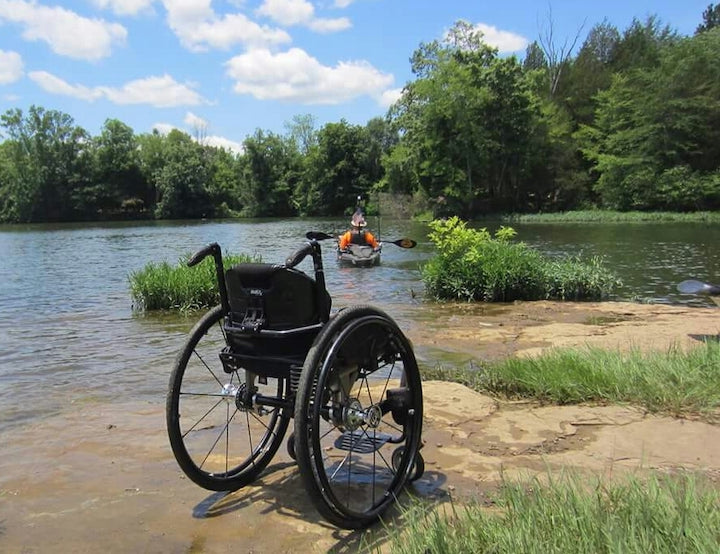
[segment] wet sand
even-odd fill
[[[164,391],[158,391],[158,402],[140,403],[120,399],[70,406],[65,413],[0,434],[0,549],[3,553],[64,552],[353,552],[364,541],[383,542],[385,531],[379,527],[363,533],[342,531],[325,523],[308,502],[295,465],[282,449],[256,484],[229,494],[206,492],[184,477],[171,454],[164,427]],[[630,406],[540,406],[526,402],[501,402],[452,383],[426,382],[425,386],[425,475],[413,485],[410,493],[438,501],[488,496],[497,486],[501,475],[520,477],[567,467],[601,476],[626,471],[699,471],[713,480],[720,480],[720,426],[707,422],[650,415]],[[720,333],[720,310],[618,303],[588,304],[539,302],[487,307],[474,305],[456,306],[443,317],[424,317],[420,305],[406,329],[423,364],[461,364],[509,355],[534,355],[551,346],[588,345],[615,348],[667,349],[671,347],[692,348]]]

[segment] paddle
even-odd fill
[[[677,290],[684,294],[701,294],[713,296],[720,295],[720,286],[711,284],[696,280],[685,280],[677,285]]]
[[[382,240],[383,244],[388,243],[393,244],[399,247],[404,248],[413,248],[417,245],[416,241],[408,238],[403,238],[392,241]],[[306,238],[309,240],[317,240],[336,239],[336,237],[323,232],[311,231],[306,233]]]

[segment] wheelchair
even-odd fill
[[[291,419],[294,427],[286,443],[287,453],[297,463],[303,484],[316,510],[331,523],[345,529],[361,529],[375,523],[395,501],[407,483],[420,477],[425,467],[420,453],[423,412],[421,378],[411,344],[397,325],[384,311],[368,305],[349,306],[331,315],[331,297],[326,289],[320,243],[331,235],[309,231],[306,243],[282,264],[241,263],[224,271],[221,248],[214,242],[193,255],[187,263],[192,267],[208,256],[213,256],[221,302],[195,324],[178,356],[170,378],[166,407],[167,428],[172,450],[181,469],[195,484],[213,491],[234,491],[254,481],[268,465],[284,441]],[[308,255],[312,257],[314,277],[294,268]]]

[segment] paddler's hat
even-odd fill
[[[351,222],[350,222],[353,227],[365,227],[367,224],[364,217],[362,213],[358,212],[355,212],[352,217]]]

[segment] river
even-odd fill
[[[144,314],[133,309],[128,290],[128,275],[151,261],[175,261],[211,242],[218,242],[225,252],[257,254],[266,262],[280,262],[302,243],[306,230],[341,231],[347,223],[344,219],[206,221],[0,226],[0,430],[89,403],[128,397],[162,403],[174,356],[198,315]],[[686,277],[720,282],[720,225],[667,223],[657,224],[514,224],[520,239],[549,255],[575,254],[604,256],[606,263],[625,283],[612,299],[709,305],[705,300],[676,294],[675,285]],[[336,307],[360,303],[376,304],[391,312],[424,302],[419,267],[432,253],[425,224],[383,220],[379,238],[389,240],[407,236],[418,240],[418,247],[407,251],[386,243],[380,267],[361,269],[337,267],[330,243],[324,250],[327,283]],[[378,222],[370,218],[371,229],[377,233]],[[310,271],[310,261],[305,261],[299,268]]]

